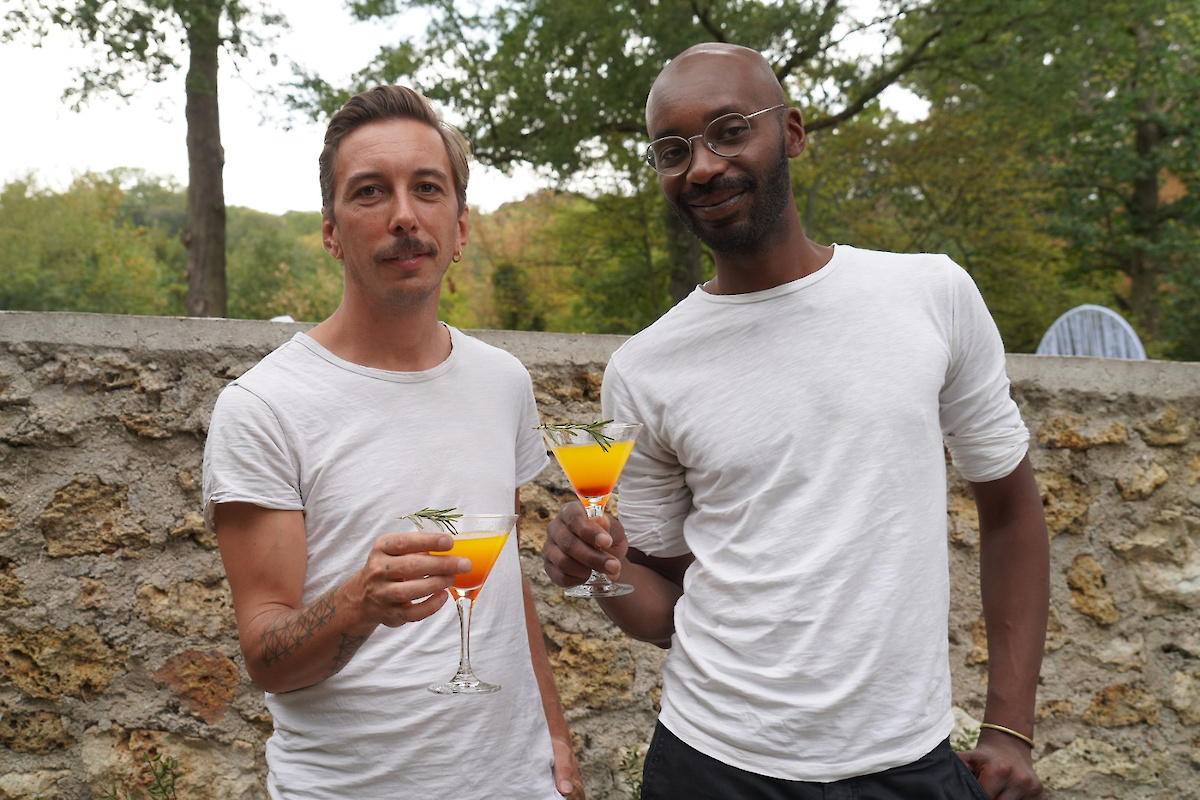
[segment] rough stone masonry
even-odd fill
[[[232,611],[215,542],[201,522],[199,484],[204,439],[214,398],[224,385],[306,324],[0,311],[0,800],[84,799],[143,781],[142,758],[156,754],[179,759],[184,774],[177,787],[180,800],[261,800],[265,796],[263,746],[272,724],[241,663]],[[1200,799],[1200,364],[1010,355],[1012,386],[1034,440],[1031,451],[1052,535],[1052,611],[1038,706],[1036,768],[1054,797],[1066,800]],[[522,560],[537,597],[547,642],[592,800],[631,797],[630,774],[651,733],[658,703],[661,650],[627,640],[591,603],[564,599],[542,574],[539,555],[546,522],[571,491],[553,463],[523,492]],[[476,335],[517,355],[532,373],[540,411],[547,422],[596,419],[603,366],[624,337],[488,331]],[[978,524],[964,483],[951,468],[948,523],[954,600],[949,629],[956,704],[963,729],[979,721],[985,696],[986,638],[977,593]]]

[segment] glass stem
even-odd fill
[[[464,596],[456,598],[456,604],[460,625],[460,660],[458,672],[454,679],[474,679],[469,659],[469,644],[471,615],[473,608],[473,599]]]

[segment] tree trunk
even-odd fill
[[[669,270],[669,291],[672,305],[676,304],[690,293],[701,280],[701,244],[690,231],[685,228],[669,205],[663,203]]]
[[[1135,243],[1129,257],[1127,266],[1130,279],[1130,312],[1141,324],[1144,334],[1154,341],[1159,337],[1159,305],[1158,290],[1162,270],[1152,249],[1160,231],[1160,176],[1155,165],[1155,152],[1163,143],[1164,133],[1156,117],[1159,108],[1156,94],[1151,89],[1148,95],[1138,103],[1139,120],[1135,121],[1136,152],[1139,165],[1133,183],[1133,192],[1130,204],[1131,224]],[[1151,48],[1148,33],[1144,24],[1138,23],[1132,27],[1140,51],[1147,53]]]
[[[220,45],[219,24],[222,4],[220,0],[194,3],[188,28],[189,66],[186,81],[186,109],[189,180],[187,195],[187,225],[182,238],[187,251],[187,312],[189,316],[226,316],[226,215],[223,191],[223,149],[221,145],[218,106],[218,56]]]

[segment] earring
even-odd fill
[[[457,252],[452,256],[452,262],[457,263],[461,261],[461,254]]]

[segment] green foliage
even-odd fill
[[[980,728],[963,728],[959,734],[951,740],[951,748],[956,752],[962,752],[973,749],[977,744],[980,732]]]
[[[229,315],[236,318],[267,319],[284,313],[298,320],[318,321],[330,315],[341,299],[342,273],[340,264],[330,257],[321,244],[321,218],[319,212],[290,212],[281,217],[243,208],[233,207],[227,210],[227,277],[229,289]]]
[[[618,765],[617,770],[621,777],[622,782],[630,789],[632,800],[640,800],[642,793],[644,761],[644,753],[640,748],[632,747],[627,747],[622,750],[620,763]]]
[[[181,774],[178,760],[169,756],[163,757],[155,753],[153,756],[143,755],[144,766],[142,771],[148,782],[147,791],[148,800],[176,800],[175,782]],[[139,796],[128,791],[122,795],[114,785],[110,790],[100,796],[100,800],[134,800]]]
[[[175,304],[182,292],[176,259],[181,248],[171,242],[160,228],[135,224],[122,216],[124,193],[115,177],[87,174],[76,179],[68,192],[57,194],[40,188],[30,179],[14,181],[0,190],[0,306],[7,309],[43,311],[76,311],[128,314],[177,314],[183,309]]]
[[[176,186],[136,171],[119,170],[102,175],[89,174],[78,177],[67,191],[59,194],[39,187],[32,178],[15,181],[0,188],[0,307],[12,310],[57,311],[152,315],[183,315],[186,290],[183,280],[184,250],[180,241],[187,199]],[[294,212],[277,216],[237,207],[228,210],[227,256],[233,316],[260,320],[285,313],[298,320],[320,321],[330,314],[341,299],[342,269],[321,246],[321,214]]]

